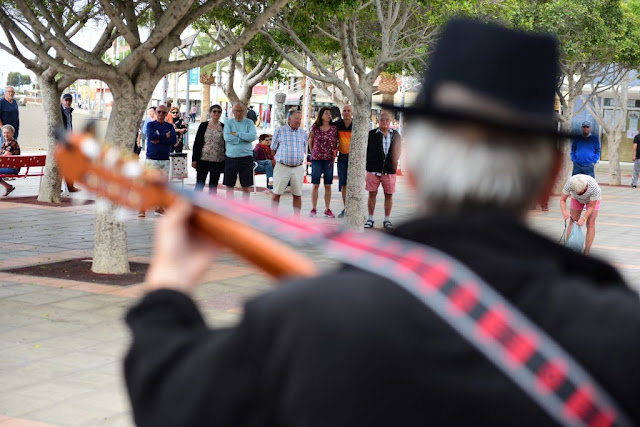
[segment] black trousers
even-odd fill
[[[198,160],[196,164],[196,170],[197,174],[196,178],[195,191],[202,191],[208,174],[210,174],[209,181],[209,192],[216,191],[216,190],[220,176],[224,171],[225,161],[215,162],[200,160]]]

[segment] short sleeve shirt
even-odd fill
[[[0,150],[0,155],[20,155],[20,148],[18,143],[14,138],[13,140],[4,142]]]
[[[638,135],[637,133],[633,140],[633,144],[636,144],[636,151],[635,156],[636,154],[636,160],[640,160],[640,132]]]
[[[569,183],[571,181],[567,180],[562,190],[563,194],[570,195],[572,199],[577,201],[582,204],[586,204],[592,201],[596,201],[601,200],[602,195],[601,190],[596,180],[592,177],[587,175],[586,177],[587,181],[587,191],[583,194],[579,195],[572,190]]]
[[[272,150],[276,151],[275,158],[276,162],[291,166],[297,166],[302,164],[306,157],[308,138],[307,132],[301,128],[293,129],[287,124],[277,128],[273,135]]]
[[[347,127],[342,118],[335,123],[337,128],[338,138],[338,149],[340,153],[345,154],[349,154],[350,150],[350,145],[352,132],[352,128],[353,122]]]
[[[336,126],[332,125],[326,131],[317,126],[314,125],[312,129],[313,137],[313,146],[311,154],[311,160],[327,160],[332,161],[334,158],[334,151],[337,146],[337,130]]]

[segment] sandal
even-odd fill
[[[390,220],[385,220],[383,223],[383,227],[386,229],[393,229],[393,228],[392,224]]]
[[[374,224],[374,221],[369,219],[365,222],[364,227],[366,229],[373,228]]]
[[[14,191],[16,187],[14,186],[10,186],[10,188],[6,190],[5,194],[4,195],[4,196],[8,196],[10,193]]]

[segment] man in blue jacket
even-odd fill
[[[223,183],[227,188],[227,196],[232,198],[235,184],[238,177],[243,191],[243,198],[248,199],[251,186],[253,185],[253,147],[252,142],[257,139],[256,129],[254,123],[249,119],[245,117],[246,113],[246,107],[240,103],[236,103],[233,107],[232,111],[233,115],[232,119],[225,121],[224,132],[224,137],[226,149],[225,167],[224,174]]]
[[[591,134],[591,124],[588,120],[582,123],[582,135],[574,138],[573,137],[571,149],[571,161],[574,163],[572,175],[581,174],[585,174],[595,178],[594,169],[594,165],[599,161],[600,155],[600,142],[598,136]]]
[[[156,110],[156,120],[147,123],[145,132],[147,137],[147,141],[146,162],[149,167],[161,170],[168,178],[170,167],[170,159],[169,155],[172,147],[176,144],[177,140],[174,126],[172,124],[165,121],[168,112],[166,105],[159,105]],[[158,208],[155,212],[160,215],[164,213],[163,208]],[[144,211],[140,211],[138,217],[145,217]]]

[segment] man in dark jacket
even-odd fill
[[[439,315],[391,280],[354,268],[343,268],[316,278],[291,280],[273,291],[248,302],[237,327],[209,330],[190,295],[215,256],[216,249],[188,231],[191,209],[180,203],[157,226],[155,255],[146,280],[150,293],[126,316],[134,337],[124,368],[136,423],[141,426],[468,426],[552,426],[565,414],[590,413],[592,389],[550,388],[575,371],[559,369],[540,374],[537,393],[567,398],[565,406],[545,406],[529,392],[514,372],[522,372],[512,358],[489,358]],[[617,403],[613,416],[626,412],[632,426],[640,424],[640,369],[640,301],[613,267],[602,261],[572,252],[529,229],[524,220],[533,195],[540,201],[547,200],[561,165],[553,107],[557,77],[557,43],[551,36],[527,34],[473,21],[453,21],[443,31],[415,105],[404,110],[413,119],[404,141],[409,174],[423,207],[419,216],[392,231],[397,237],[438,249],[463,263],[570,355]],[[524,345],[512,349],[528,367],[541,366]],[[610,426],[605,415],[588,424]],[[418,260],[406,257],[406,269]],[[388,277],[395,270],[389,258]]]
[[[61,102],[61,114],[64,128],[67,132],[71,132],[73,128],[72,117],[72,113],[74,109],[71,106],[73,98],[71,94],[66,93],[62,95]],[[74,186],[74,182],[72,180],[66,179],[67,188],[69,192],[76,192],[80,190]]]
[[[388,229],[393,229],[390,217],[392,206],[392,198],[395,190],[397,166],[401,151],[401,138],[400,133],[391,128],[391,117],[387,111],[383,111],[380,115],[378,128],[370,131],[368,137],[366,165],[366,190],[369,194],[368,199],[368,217],[363,228],[372,228],[374,224],[374,214],[378,189],[381,184],[385,196],[383,228]]]

